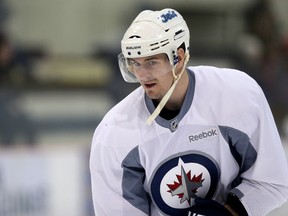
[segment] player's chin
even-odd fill
[[[151,90],[145,90],[145,92],[149,99],[154,100],[161,100],[161,96],[160,98],[159,93],[156,92]]]

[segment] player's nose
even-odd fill
[[[151,72],[144,67],[142,65],[141,68],[140,66],[136,72],[135,70],[135,74],[138,79],[138,80],[145,81],[149,80],[151,77]]]

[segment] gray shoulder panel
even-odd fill
[[[123,196],[130,204],[142,211],[148,215],[149,215],[150,211],[150,206],[151,200],[148,194],[145,190],[143,186],[143,185],[145,178],[145,171],[140,162],[139,151],[138,146],[137,146],[129,152],[129,153],[122,162],[121,167],[122,165],[123,171],[122,188]]]
[[[241,180],[240,175],[247,170],[252,167],[255,162],[257,158],[257,153],[255,149],[250,142],[250,139],[247,134],[241,131],[231,127],[223,126],[219,126],[220,131],[222,135],[226,141],[229,145],[231,153],[237,162],[239,166],[239,174],[231,186],[234,187],[240,184]]]

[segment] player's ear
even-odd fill
[[[180,68],[184,65],[185,57],[185,50],[184,52],[183,48],[179,48],[177,51],[178,60],[177,67]]]

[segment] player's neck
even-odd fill
[[[166,109],[171,110],[180,110],[183,104],[188,87],[189,83],[189,76],[186,70],[183,74],[182,76],[177,84],[173,93],[168,101],[165,106]]]

